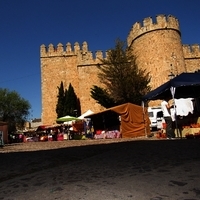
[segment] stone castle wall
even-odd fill
[[[183,72],[193,72],[200,68],[200,54],[199,45],[182,45],[179,24],[178,20],[174,16],[157,15],[154,23],[152,18],[145,18],[142,23],[136,22],[131,29],[127,38],[127,44],[132,54],[136,56],[136,62],[140,68],[147,69],[152,77],[151,82],[152,90],[165,82],[169,80],[169,74],[172,72],[175,76]],[[43,124],[50,124],[55,123],[56,117],[56,113],[57,95],[58,91],[57,87],[60,86],[62,80],[65,88],[68,88],[70,82],[74,88],[75,92],[80,100],[82,113],[90,109],[96,112],[103,110],[103,108],[94,101],[90,96],[90,88],[94,85],[100,85],[100,82],[97,76],[98,72],[97,65],[101,63],[99,60],[106,57],[102,51],[98,51],[94,54],[88,50],[88,45],[84,41],[81,47],[77,41],[72,49],[71,43],[67,43],[65,47],[60,43],[55,48],[51,43],[47,48],[44,44],[40,46],[41,73],[42,107],[42,120]],[[152,105],[156,104],[156,101],[152,103]]]
[[[72,49],[70,42],[66,44],[66,49],[60,42],[55,48],[51,43],[47,48],[42,44],[40,48],[41,73],[42,105],[42,124],[51,124],[56,123],[57,114],[56,113],[56,109],[58,89],[62,80],[65,88],[68,89],[69,84],[71,83],[73,87],[76,94],[80,100],[82,113],[86,112],[89,108],[90,109],[95,112],[97,112],[103,109],[100,105],[95,102],[95,100],[90,97],[90,88],[94,85],[100,85],[99,79],[97,78],[98,70],[97,66],[100,62],[103,57],[103,52],[97,51],[94,57],[91,51],[88,51],[88,46],[86,42],[83,43],[82,48],[77,41]]]
[[[187,71],[188,72],[193,72],[199,69],[200,69],[200,46],[198,44],[194,44],[192,45],[183,45],[183,50],[185,63]]]

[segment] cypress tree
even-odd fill
[[[76,95],[73,87],[70,82],[68,89],[64,89],[63,83],[62,81],[59,88],[58,86],[58,99],[56,107],[57,117],[58,118],[68,115],[73,116],[78,116],[82,113],[81,112],[80,102]]]
[[[65,93],[65,115],[76,116],[78,113],[78,108],[77,104],[78,100],[77,95],[75,94],[73,86],[72,86],[70,82],[68,89]]]
[[[58,86],[58,93],[57,97],[58,99],[56,107],[57,118],[63,117],[64,115],[64,105],[65,95],[64,88],[62,80],[59,88]]]

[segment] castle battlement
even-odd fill
[[[168,16],[164,15],[157,15],[156,18],[156,23],[153,23],[153,19],[151,17],[145,18],[144,18],[142,26],[140,22],[136,22],[132,27],[127,38],[127,45],[130,46],[132,42],[133,41],[140,36],[144,34],[155,30],[163,29],[173,29],[179,32],[180,34],[179,23],[178,19],[174,17],[171,15]]]
[[[183,45],[183,50],[184,56],[186,59],[189,58],[200,58],[200,48],[199,44],[194,44],[192,45]]]
[[[89,50],[87,42],[80,44],[76,42],[72,44],[68,42],[64,46],[61,42],[55,46],[52,43],[47,46],[43,45],[40,46],[41,87],[42,101],[42,124],[53,124],[57,118],[56,110],[58,86],[62,80],[65,88],[71,83],[80,101],[81,113],[86,112],[89,108],[95,112],[98,112],[104,110],[91,96],[91,88],[95,85],[102,87],[102,83],[98,76],[99,68],[102,59],[107,59],[110,51],[99,51],[93,52]],[[142,22],[136,22],[132,27],[128,34],[127,41],[130,55],[135,56],[138,69],[147,70],[151,76],[151,81],[150,85],[153,90],[170,79],[170,73],[179,74],[183,72],[193,72],[200,69],[200,47],[198,44],[192,45],[182,45],[181,36],[178,20],[172,16],[158,15],[153,18],[149,17],[142,19]],[[149,106],[155,106],[161,103],[157,101],[149,102]]]
[[[104,59],[106,57],[107,53],[105,53],[105,57],[103,51],[98,50],[98,51],[95,52],[95,55],[93,55],[93,52],[88,50],[88,46],[87,42],[84,41],[81,47],[80,46],[78,42],[75,42],[73,48],[72,47],[71,43],[68,42],[64,48],[64,44],[60,43],[55,47],[53,44],[49,44],[47,48],[44,44],[40,46],[40,57],[43,58],[57,57],[70,56],[77,56],[77,61],[78,59],[79,64],[87,62],[93,63],[100,62],[100,59]]]

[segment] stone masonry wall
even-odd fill
[[[77,96],[80,100],[82,113],[86,112],[89,108],[90,109],[95,112],[103,109],[100,105],[95,102],[95,100],[90,97],[90,88],[94,85],[100,85],[97,75],[98,70],[97,66],[100,62],[99,58],[103,58],[103,53],[99,51],[96,54],[96,59],[93,58],[92,52],[88,51],[87,43],[84,42],[81,49],[78,43],[75,43],[73,52],[70,43],[67,43],[65,51],[63,45],[59,43],[56,48],[51,44],[46,48],[43,44],[41,47],[41,79],[42,81],[41,85],[42,91],[42,124],[55,124],[57,118],[56,109],[58,89],[62,80],[65,88],[68,89],[69,84],[71,83],[74,89]]]
[[[182,45],[181,36],[178,19],[172,16],[157,15],[154,23],[153,18],[145,18],[142,23],[136,22],[131,29],[127,38],[127,44],[132,54],[136,56],[136,61],[139,68],[147,69],[152,77],[151,84],[152,90],[169,80],[169,76],[171,72],[175,75],[177,75],[183,72],[193,72],[200,69],[200,50],[199,45]],[[76,42],[73,48],[69,42],[64,46],[60,43],[55,47],[51,43],[47,48],[45,45],[41,45],[40,50],[41,72],[42,107],[42,124],[51,124],[56,123],[56,113],[57,95],[58,91],[57,87],[60,86],[62,80],[65,88],[68,88],[70,82],[74,88],[75,92],[80,100],[81,106],[81,112],[83,113],[90,109],[95,112],[103,110],[104,108],[97,104],[90,96],[90,88],[94,85],[100,85],[100,82],[97,76],[98,70],[97,65],[101,64],[100,59],[104,58],[102,51],[97,51],[94,56],[93,52],[89,51],[87,42],[83,42],[82,47]],[[160,101],[151,101],[149,106],[160,105]]]
[[[183,50],[185,62],[186,68],[188,73],[189,72],[193,72],[198,70],[199,68],[200,70],[200,48],[198,44],[194,44],[192,45],[183,45]]]
[[[164,15],[156,16],[156,23],[153,23],[152,18],[147,18],[143,20],[143,25],[137,22],[133,27],[130,32],[127,41],[132,52],[132,54],[136,56],[136,63],[140,68],[147,69],[152,77],[151,87],[155,88],[159,86],[164,82],[168,81],[169,77],[168,76],[171,72],[176,75],[181,73],[185,71],[185,66],[182,47],[180,35],[179,26],[177,21],[174,17],[170,16],[167,19]],[[174,59],[174,55],[179,62],[180,63],[174,63]]]

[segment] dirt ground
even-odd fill
[[[96,139],[76,140],[71,140],[57,141],[33,142],[29,142],[17,143],[7,144],[2,148],[0,149],[0,153],[19,152],[35,151],[44,150],[58,149],[63,148],[81,146],[94,145],[103,144],[116,143],[129,141],[142,140],[150,140],[155,139],[157,138],[152,138],[140,137],[138,138],[129,138],[109,139]]]
[[[64,200],[92,200],[96,199],[103,200],[127,200],[131,199],[136,200],[176,200],[191,199],[196,200],[200,199],[200,189],[199,185],[200,181],[199,169],[200,163],[200,139],[183,139],[171,140],[152,138],[136,138],[138,139],[73,140],[46,142],[34,142],[13,144],[7,145],[0,149],[0,158],[1,162],[0,169],[0,199],[3,200],[53,200],[57,199]]]
[[[3,163],[0,167],[1,174],[0,175],[0,180],[6,180],[26,174],[39,171],[42,169],[46,169],[62,164],[67,164],[72,161],[82,160],[82,159],[97,155],[104,152],[108,151],[113,147],[110,145],[120,144],[133,141],[148,140],[153,140],[156,138],[150,138],[143,137],[139,138],[130,138],[108,139],[97,139],[75,140],[54,141],[36,142],[28,142],[7,144],[2,148],[0,148],[0,157]]]

